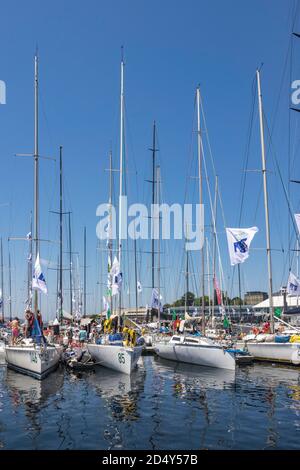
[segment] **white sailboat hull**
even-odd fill
[[[247,348],[250,354],[252,354],[256,360],[270,361],[277,362],[286,363],[296,365],[300,365],[300,343],[286,343],[264,342],[247,342]],[[246,343],[237,343],[237,347],[244,347]]]
[[[125,347],[123,346],[99,344],[87,344],[88,350],[94,360],[100,365],[108,368],[114,370],[130,375],[133,370],[136,366],[139,359],[141,355],[143,348],[142,346],[137,346],[133,348]]]
[[[48,346],[45,348],[38,346],[35,347],[31,346],[5,346],[5,353],[6,361],[8,367],[14,370],[41,380],[57,367],[60,359],[60,350],[54,346]]]
[[[195,345],[175,344],[170,342],[168,343],[157,343],[155,346],[156,353],[162,358],[174,361],[198,365],[233,370],[235,370],[236,364],[234,357],[220,347],[216,346]]]

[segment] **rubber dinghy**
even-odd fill
[[[200,337],[173,335],[169,342],[159,342],[155,344],[155,352],[162,358],[174,361],[198,365],[233,370],[235,370],[236,362],[233,355],[222,347],[207,338]]]

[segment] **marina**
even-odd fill
[[[0,39],[7,47],[0,64],[9,79],[0,81],[0,151],[2,170],[0,205],[0,454],[10,459],[11,451],[78,451],[78,463],[104,456],[106,463],[137,465],[138,451],[150,452],[150,459],[182,452],[199,464],[202,451],[300,451],[300,229],[299,170],[300,66],[300,0],[279,1],[255,0],[250,3],[188,0],[186,5],[169,2],[132,2],[126,6],[119,0],[106,4],[92,0],[86,8],[78,1],[70,9],[56,1],[38,6],[30,0],[16,16],[13,5],[7,4]],[[10,41],[10,25],[17,31],[16,44]]]

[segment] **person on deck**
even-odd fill
[[[40,310],[37,310],[37,320],[39,324],[41,331],[43,330],[43,323],[42,316]]]
[[[16,316],[13,321],[10,324],[10,325],[12,332],[12,344],[15,345],[20,332],[20,327],[19,320]]]
[[[34,320],[34,315],[32,311],[28,309],[27,309],[25,313],[25,337],[27,338],[31,337],[32,332],[33,328]]]
[[[82,326],[79,332],[79,341],[81,345],[83,345],[87,339],[87,332],[85,327],[83,326]]]

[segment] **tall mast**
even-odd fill
[[[189,311],[188,310],[188,301],[189,283],[189,262],[188,251],[189,250],[185,249],[186,253],[186,270],[185,275],[186,285],[185,302],[185,312]]]
[[[212,307],[212,328],[214,325],[213,326],[213,321],[215,306],[215,289],[216,267],[216,244],[217,240],[216,227],[217,212],[218,190],[218,177],[216,174],[215,181],[215,195],[214,202],[213,223],[213,286]]]
[[[124,65],[123,50],[123,46],[121,49],[122,56],[121,57],[121,77],[120,100],[120,164],[119,187],[119,244],[118,251],[119,258],[120,272],[122,272],[122,265],[121,261],[122,249],[122,204],[121,202],[123,194],[123,149],[124,143],[123,145],[124,131]],[[121,312],[121,289],[119,295],[119,315]]]
[[[30,234],[29,243],[28,262],[28,267],[27,286],[27,290],[28,308],[31,309],[32,303],[32,224],[33,226],[32,218],[32,214],[31,212],[30,219]]]
[[[11,322],[12,320],[12,291],[11,274],[11,261],[10,248],[9,250],[9,318]]]
[[[110,266],[112,262],[112,194],[113,188],[112,167],[112,151],[110,151],[109,156],[109,208],[109,247]],[[113,314],[113,303],[112,290],[110,285],[110,306],[111,314]],[[107,274],[110,275],[110,273]]]
[[[200,98],[200,89],[201,88],[197,87],[197,132],[198,154],[198,166],[199,188],[199,199],[200,205],[202,208],[203,200],[203,187],[202,164],[202,142],[200,122],[200,105],[201,107]],[[204,250],[202,246],[201,253],[201,262],[202,280],[201,285],[202,283],[202,330],[203,336],[205,333],[205,299],[204,294],[205,290],[204,279]],[[199,230],[204,230],[204,228],[199,227]],[[204,244],[204,232],[203,235],[203,242]]]
[[[35,256],[35,260],[39,252],[39,168],[38,129],[38,57],[36,52],[34,62],[35,66],[34,77],[34,230]],[[38,309],[38,291],[34,289],[34,312],[36,313]]]
[[[3,252],[3,245],[2,236],[1,238],[1,299],[2,303],[1,305],[2,321],[4,324],[4,271]]]
[[[135,298],[136,314],[137,316],[138,310],[138,299],[137,276],[137,244],[136,237],[135,235],[134,242],[134,257],[135,275]]]
[[[84,227],[84,283],[83,290],[84,288],[83,297],[83,317],[86,317],[86,227]]]
[[[160,220],[159,211],[157,211],[158,217],[158,245],[158,250],[157,248],[158,255],[157,260],[158,258],[158,267],[157,271],[158,281],[158,331],[160,331],[160,297],[161,297],[160,293],[161,289],[160,282],[161,273],[160,260]],[[156,171],[157,191],[157,196],[156,200],[157,204],[160,204],[160,166],[157,166]]]
[[[209,248],[208,239],[206,236],[206,255],[207,273],[207,278],[208,296],[209,313],[209,317],[211,320],[212,322],[211,305],[211,295],[210,284],[211,280],[210,278],[209,259]]]
[[[264,134],[263,113],[262,96],[261,91],[260,74],[259,70],[256,71],[257,79],[259,111],[260,132],[261,142],[262,168],[263,179],[264,197],[265,216],[266,234],[267,255],[268,271],[268,280],[269,302],[269,308],[271,323],[271,332],[274,333],[274,322],[273,299],[272,294],[273,290],[272,283],[272,269],[271,256],[270,233],[269,215],[268,200],[268,194],[267,177],[266,164],[265,151]]]
[[[69,274],[70,294],[70,314],[73,318],[73,276],[72,267],[73,269],[72,262],[72,244],[71,225],[71,213],[69,210],[68,215],[68,219],[69,239]]]
[[[156,150],[157,152],[156,145],[156,123],[154,120],[153,127],[153,131],[152,148],[150,149],[152,152],[152,205],[156,204],[155,203],[155,192],[156,176],[155,171],[156,173]],[[152,232],[152,244],[151,248],[152,260],[152,291],[155,287],[155,242],[154,237]]]
[[[59,301],[60,317],[60,321],[62,324],[63,316],[63,189],[62,166],[62,146],[60,146],[60,208],[59,212],[60,226],[60,248],[59,271]]]

